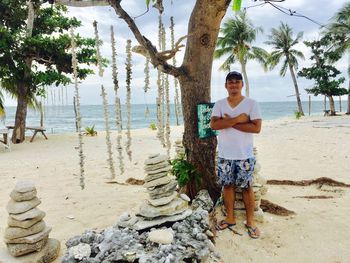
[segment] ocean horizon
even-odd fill
[[[73,105],[44,105],[44,126],[48,133],[55,134],[75,132],[75,115]],[[289,101],[285,102],[259,102],[263,118],[263,120],[270,120],[294,116],[297,109],[296,102]],[[131,104],[132,117],[131,128],[136,129],[149,127],[151,123],[157,124],[156,109],[156,104]],[[104,115],[103,105],[81,105],[82,129],[95,125],[95,130],[100,131],[105,130]],[[324,101],[312,101],[310,111],[309,110],[309,101],[303,101],[302,104],[305,116],[312,115],[323,115],[324,111]],[[0,126],[14,125],[16,107],[14,106],[5,107],[6,113],[6,117],[0,122]],[[40,112],[32,109],[28,109],[26,124],[28,126],[40,126]],[[114,105],[109,105],[108,109],[110,118],[109,117],[111,130],[116,130],[114,110]],[[177,125],[174,104],[170,104],[170,125]],[[122,104],[122,121],[123,129],[125,129],[127,117],[126,106]],[[341,101],[342,112],[346,112],[347,101]],[[336,112],[340,112],[340,105],[339,101],[335,101]],[[182,114],[177,121],[179,125],[183,125]],[[148,117],[146,114],[147,107],[149,112]],[[327,109],[329,109],[328,101],[327,103]]]

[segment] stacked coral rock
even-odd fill
[[[188,207],[189,198],[183,194],[179,195],[176,191],[177,183],[174,177],[169,177],[170,166],[166,155],[155,154],[150,156],[145,162],[145,174],[146,174],[144,186],[150,197],[142,203],[135,218],[128,217],[127,215],[123,215],[118,223],[119,226],[129,227],[138,230],[147,228],[167,222],[173,222],[184,219],[191,214],[191,210]]]
[[[185,149],[182,143],[182,141],[183,140],[179,139],[175,141],[175,150],[176,156],[181,156],[179,155],[185,154]]]
[[[254,148],[254,154],[256,158],[256,163],[253,176],[253,189],[255,196],[255,207],[254,211],[255,217],[256,220],[261,222],[264,220],[263,213],[262,209],[260,207],[262,196],[267,193],[266,181],[260,174],[259,172],[261,168],[260,164],[258,161],[258,157],[257,150],[258,149]],[[235,214],[239,216],[240,214],[245,217],[245,209],[243,201],[242,192],[241,188],[236,188]]]
[[[59,241],[53,239],[49,239],[49,234],[52,228],[46,225],[44,221],[45,213],[36,207],[42,202],[36,196],[37,192],[33,183],[26,181],[22,181],[17,183],[10,195],[11,198],[6,207],[9,214],[8,221],[8,226],[5,230],[4,240],[7,245],[8,250],[11,256],[16,257],[45,250],[45,255],[42,255],[46,262],[52,262],[58,255],[60,245]]]

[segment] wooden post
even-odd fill
[[[43,112],[42,101],[39,102],[40,117],[40,127],[43,127]]]
[[[77,113],[76,102],[76,98],[74,95],[73,100],[74,110],[75,116],[75,120],[76,132],[78,132],[78,128],[77,117]]]
[[[311,114],[311,95],[309,95],[309,117]]]
[[[341,101],[341,96],[339,96],[339,108],[340,108],[339,112],[343,111],[342,110]]]
[[[178,107],[177,102],[176,95],[174,98],[174,106],[175,110],[174,108],[176,119],[176,125],[179,126],[179,118],[177,108]]]

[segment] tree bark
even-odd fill
[[[243,75],[245,88],[245,93],[246,97],[249,97],[250,96],[250,92],[249,92],[250,90],[248,78],[246,70],[246,63],[244,62],[240,62],[241,64],[241,70]]]
[[[331,113],[330,114],[331,116],[335,116],[336,114],[334,101],[333,96],[329,95],[327,95],[328,101],[329,99],[330,111]]]
[[[196,167],[202,175],[202,184],[201,188],[207,189],[211,197],[215,200],[219,197],[220,190],[216,183],[215,155],[216,149],[216,138],[214,137],[203,139],[198,139],[197,114],[196,108],[198,103],[206,103],[210,102],[211,79],[213,56],[219,31],[221,21],[226,12],[230,1],[228,0],[202,0],[197,1],[191,15],[188,28],[188,36],[184,60],[182,66],[186,74],[179,76],[182,100],[184,123],[184,128],[183,143],[187,156],[188,161]]]
[[[27,108],[27,88],[25,84],[26,83],[19,83],[17,87],[17,92],[18,96],[17,101],[17,106],[15,120],[15,124],[12,136],[12,141],[14,144],[18,143],[22,143],[25,139],[25,128],[26,124]]]
[[[294,85],[295,89],[295,93],[297,101],[298,111],[302,114],[300,115],[304,116],[304,111],[303,113],[302,105],[301,101],[300,96],[298,85],[296,79],[295,73],[294,72],[293,67],[289,62],[289,67],[292,78]]]

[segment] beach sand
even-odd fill
[[[46,212],[45,222],[54,228],[49,236],[61,241],[60,257],[66,250],[64,243],[70,238],[82,233],[87,229],[101,230],[116,223],[120,214],[126,211],[134,214],[147,195],[142,186],[111,184],[107,183],[109,174],[104,133],[100,131],[96,137],[84,137],[85,169],[85,190],[80,190],[79,177],[77,134],[49,135],[47,141],[39,133],[33,143],[26,142],[18,145],[12,145],[10,153],[0,146],[0,236],[3,237],[8,215],[5,208],[11,191],[18,180],[31,180],[35,183],[41,203],[38,208]],[[284,186],[268,185],[268,192],[263,198],[296,212],[293,216],[285,217],[264,213],[265,222],[258,224],[262,234],[260,239],[252,241],[247,234],[241,221],[237,222],[237,231],[242,232],[242,237],[227,230],[220,232],[216,240],[216,247],[225,262],[350,262],[350,188],[324,186],[320,188],[316,186]],[[297,120],[290,118],[268,121],[264,121],[261,134],[255,136],[255,144],[258,150],[258,158],[262,167],[260,173],[266,179],[294,180],[313,179],[320,177],[327,177],[350,184],[350,116],[337,116],[335,117],[307,117]],[[117,170],[117,181],[122,182],[131,177],[138,179],[144,179],[143,164],[148,155],[154,153],[167,153],[156,137],[157,132],[149,129],[132,130],[132,144],[133,158],[131,162],[124,155],[125,167],[125,175],[119,176],[117,157],[117,151],[113,151]],[[183,127],[172,127],[172,140],[181,138]],[[334,197],[330,199],[314,199],[298,198],[298,196],[323,195]],[[0,247],[5,249],[5,243],[1,239]],[[116,133],[112,133],[112,140],[116,141]],[[54,262],[60,262],[59,258]]]

